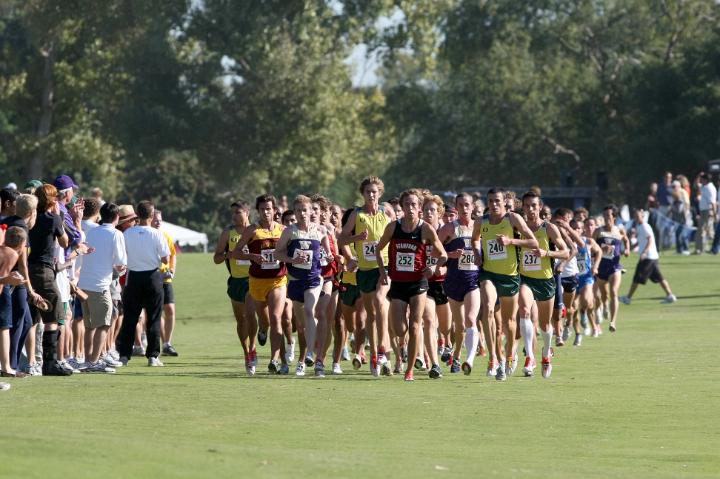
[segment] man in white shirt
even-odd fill
[[[659,266],[659,255],[656,244],[654,234],[650,226],[646,220],[646,213],[641,207],[635,211],[635,226],[637,234],[639,258],[631,287],[627,295],[619,298],[621,302],[627,305],[631,304],[632,297],[636,290],[638,285],[646,283],[648,278],[655,283],[659,283],[667,295],[662,302],[665,303],[675,303],[677,299],[671,290],[669,284],[660,271]]]
[[[148,343],[146,354],[149,366],[164,366],[159,359],[161,335],[161,318],[163,307],[163,278],[159,268],[161,264],[167,264],[170,252],[166,241],[159,230],[151,227],[155,206],[149,201],[141,201],[137,208],[138,224],[124,231],[127,256],[128,275],[123,295],[124,319],[117,340],[117,349],[122,363],[127,364],[131,356],[136,326],[142,310],[146,310],[146,331]]]
[[[108,332],[112,323],[113,304],[110,292],[110,285],[114,271],[123,272],[127,265],[127,259],[124,236],[116,227],[119,217],[119,206],[107,202],[100,210],[102,224],[87,230],[86,242],[96,250],[84,259],[78,285],[88,296],[87,300],[82,302],[85,331],[86,372],[116,372],[112,367],[122,365],[109,356],[101,357]]]
[[[703,172],[698,175],[698,180],[700,184],[700,194],[698,207],[700,214],[695,237],[696,241],[696,254],[702,254],[704,251],[704,237],[706,233],[710,240],[713,233],[713,222],[717,209],[717,191],[708,174]]]

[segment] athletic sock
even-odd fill
[[[541,335],[543,340],[544,345],[542,351],[542,357],[545,358],[549,357],[551,345],[553,334],[553,329],[552,325],[548,325],[547,331],[541,331]]]
[[[475,357],[479,339],[479,332],[476,326],[469,327],[465,331],[465,346],[467,354],[467,358],[466,360],[472,367]]]
[[[521,318],[520,321],[521,334],[523,338],[524,342],[525,352],[527,357],[534,359],[533,342],[534,334],[534,330],[532,321],[529,317],[527,318]]]

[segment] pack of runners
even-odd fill
[[[359,184],[363,205],[345,209],[321,195],[298,195],[283,212],[274,196],[265,193],[255,201],[257,222],[251,223],[251,204],[243,200],[231,204],[232,224],[221,234],[214,255],[215,264],[225,264],[229,273],[228,288],[248,375],[255,375],[258,362],[256,346],[270,340],[271,357],[267,370],[272,374],[305,376],[311,367],[315,377],[324,377],[330,350],[333,374],[342,374],[341,362],[350,360],[355,371],[367,366],[374,377],[401,374],[411,382],[416,371],[426,371],[431,379],[443,377],[442,363],[453,373],[473,374],[477,357],[487,357],[486,374],[502,382],[518,371],[520,348],[524,357],[523,376],[534,376],[539,352],[542,377],[549,378],[553,368],[553,347],[563,347],[573,333],[573,346],[580,347],[584,336],[601,336],[604,320],[612,333],[618,329],[618,295],[622,274],[621,255],[629,256],[630,246],[625,230],[616,224],[618,213],[614,204],[604,207],[602,217],[591,217],[585,208],[549,210],[535,188],[516,198],[514,193],[491,188],[483,200],[461,192],[448,204],[426,189],[409,189],[387,203],[380,202],[385,188],[381,179],[370,175]],[[663,277],[653,270],[645,276],[660,281]]]

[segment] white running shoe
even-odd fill
[[[343,372],[341,368],[339,363],[333,363],[332,370],[332,374],[335,375],[339,375],[343,374]]]
[[[256,372],[256,366],[250,362],[248,363],[246,363],[246,372],[248,375],[249,376],[254,376]]]
[[[67,371],[71,371],[73,373],[78,373],[81,371],[69,363],[65,360],[61,360],[57,362],[61,368]]]
[[[495,377],[497,372],[498,367],[498,363],[496,362],[489,363],[487,373],[486,373],[488,377]]]
[[[507,373],[508,377],[509,376],[513,375],[517,368],[518,364],[518,358],[517,354],[513,357],[512,361],[508,361],[508,364],[506,369]]]
[[[120,357],[118,352],[114,349],[110,349],[107,354],[111,356],[114,359],[118,361]]]
[[[526,357],[525,364],[523,370],[524,375],[527,377],[532,377],[534,373],[534,369],[536,368],[536,362],[534,358]]]
[[[88,367],[83,372],[90,373],[104,373],[113,374],[117,371],[115,369],[109,366],[101,359],[94,363],[87,363]]]
[[[349,361],[350,359],[350,355],[348,350],[347,347],[343,347],[341,353],[341,360],[344,361]]]
[[[357,370],[361,369],[362,365],[362,361],[361,356],[356,354],[355,357],[352,362],[353,368],[355,370]]]
[[[40,363],[36,362],[30,366],[28,370],[28,374],[32,376],[42,376],[42,367]]]
[[[590,336],[592,333],[592,328],[589,326],[587,326],[584,330],[584,335],[586,336]]]
[[[620,302],[626,305],[630,305],[631,303],[631,298],[627,296],[621,296],[618,298]]]
[[[149,359],[148,357],[148,366],[151,367],[163,367],[164,365],[165,364],[161,362],[159,358],[154,357],[150,357]]]
[[[661,301],[661,303],[666,304],[671,304],[676,302],[677,301],[677,297],[675,295],[671,294],[667,296]]]
[[[108,353],[101,357],[101,358],[107,365],[113,368],[116,368],[121,367],[124,365],[118,360],[116,360]]]
[[[306,367],[304,362],[302,361],[298,361],[296,368],[296,376],[305,376],[305,371]]]

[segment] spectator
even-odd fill
[[[708,174],[704,172],[699,174],[698,179],[700,186],[698,206],[699,214],[698,228],[696,232],[696,254],[702,254],[704,251],[704,237],[706,233],[709,239],[714,231],[713,225],[715,216],[717,209],[717,191],[715,185],[711,182]]]
[[[43,184],[41,181],[37,180],[30,180],[24,185],[25,193],[30,194],[34,194],[37,188],[42,186]]]
[[[179,356],[172,343],[172,338],[176,321],[176,312],[173,286],[172,282],[176,271],[176,253],[177,253],[173,239],[167,232],[161,229],[162,223],[162,212],[156,208],[151,225],[154,228],[160,230],[167,243],[170,254],[168,263],[160,265],[160,271],[163,276],[163,317],[161,323],[161,328],[163,343],[163,347],[162,354],[170,356]]]
[[[148,201],[141,201],[137,209],[139,224],[128,229],[124,232],[128,259],[128,274],[125,288],[123,292],[123,307],[125,315],[117,341],[117,348],[120,355],[120,361],[126,365],[131,356],[136,326],[142,310],[146,309],[146,330],[148,341],[146,352],[149,366],[156,367],[165,365],[159,360],[161,336],[160,332],[163,303],[163,279],[159,269],[160,263],[167,264],[170,252],[166,241],[160,232],[150,226],[154,212],[154,205]]]
[[[10,330],[12,326],[12,298],[11,287],[21,285],[26,280],[15,268],[25,247],[27,239],[27,233],[21,227],[10,227],[5,234],[4,244],[0,248],[0,377],[24,377],[28,375],[12,368],[10,361],[11,351],[10,344]]]
[[[675,228],[676,250],[677,254],[689,255],[688,236],[689,231],[688,227],[692,224],[689,198],[686,191],[682,187],[680,181],[673,181],[673,204],[671,205],[670,218],[677,224]]]
[[[16,200],[20,193],[15,189],[3,188],[5,189],[0,190],[0,199],[1,203],[0,214],[0,221],[10,216],[15,216],[15,204]]]
[[[57,203],[59,207],[59,211],[64,221],[64,226],[68,236],[69,242],[67,249],[75,249],[82,240],[80,232],[80,223],[83,215],[77,215],[71,216],[68,211],[67,206],[75,196],[75,190],[79,188],[70,177],[66,175],[60,175],[54,180],[53,185],[57,190]],[[71,206],[78,209],[82,208],[82,201],[77,201]],[[66,255],[71,254],[67,250]]]
[[[103,199],[103,191],[98,187],[93,187],[90,191],[91,198],[98,202],[98,209],[103,205],[106,203]]]
[[[100,210],[102,224],[90,230],[87,235],[88,245],[95,248],[95,253],[85,258],[78,285],[88,295],[87,300],[83,302],[83,316],[86,330],[85,337],[86,370],[90,372],[111,373],[115,372],[114,368],[122,364],[115,361],[110,354],[103,355],[106,345],[106,338],[112,323],[113,304],[110,289],[114,271],[123,272],[128,264],[123,234],[116,229],[119,218],[119,209],[117,205],[107,202]]]
[[[672,186],[673,176],[671,172],[667,171],[664,175],[663,180],[658,184],[657,193],[657,199],[660,211],[663,215],[667,215],[673,200],[672,197]]]

